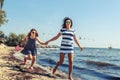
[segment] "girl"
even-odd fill
[[[29,69],[33,70],[33,66],[36,60],[36,53],[37,55],[36,46],[36,41],[38,41],[41,45],[45,45],[45,43],[41,42],[42,41],[38,38],[38,34],[36,29],[31,29],[27,36],[25,37],[23,42],[26,42],[24,49],[20,52],[26,55],[28,56],[26,57],[24,57],[24,62],[20,64],[22,65],[25,65],[27,61],[28,60],[32,60],[31,64],[29,68]],[[21,45],[23,44],[22,42]]]
[[[58,67],[59,66],[63,63],[65,54],[68,54],[69,68],[69,75],[68,79],[72,80],[72,72],[73,58],[74,57],[73,52],[74,54],[73,48],[74,50],[73,45],[73,38],[74,40],[81,50],[83,49],[78,42],[75,34],[73,29],[72,28],[73,23],[71,19],[67,17],[65,17],[63,21],[62,29],[60,31],[56,36],[46,42],[47,45],[48,43],[57,39],[62,35],[62,38],[60,50],[60,59],[57,64],[53,70],[53,75],[55,73]]]

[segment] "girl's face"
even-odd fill
[[[66,28],[70,28],[71,24],[71,21],[70,20],[66,20]]]
[[[36,35],[36,31],[32,30],[34,31],[31,31],[31,35],[35,36]]]

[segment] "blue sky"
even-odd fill
[[[57,34],[61,28],[62,22],[64,17],[68,16],[69,17],[73,20],[73,27],[76,31],[76,36],[78,37],[78,41],[80,42],[82,46],[87,47],[107,47],[111,44],[113,48],[120,48],[120,43],[119,45],[120,39],[119,35],[120,33],[120,4],[120,0],[5,0],[4,6],[3,8],[7,13],[7,17],[9,21],[9,22],[1,27],[2,31],[7,35],[11,32],[13,32],[17,34],[25,33],[27,34],[30,30],[32,28],[36,28],[39,33],[39,38],[43,41],[45,41],[51,38]],[[49,44],[55,44],[60,45],[61,38],[51,43]],[[81,36],[81,40],[80,41],[79,36]]]

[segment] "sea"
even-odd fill
[[[73,70],[72,75],[73,73],[73,78],[76,77],[78,77],[82,79],[83,80],[120,80],[120,49],[116,49],[112,48],[113,49],[103,48],[84,48],[84,50],[82,51],[77,47],[75,47],[74,50],[74,57],[73,66]],[[56,64],[59,60],[60,51],[59,48],[38,48],[37,51],[37,63],[41,65],[54,68]],[[68,73],[68,66],[69,68],[68,60],[68,56],[66,53],[65,58],[63,64],[58,67],[58,70],[65,72],[67,75]]]

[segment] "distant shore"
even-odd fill
[[[65,73],[58,71],[57,71],[55,75],[50,75],[51,71],[52,73],[52,68],[48,68],[37,64],[34,65],[35,70],[31,72],[27,69],[29,65],[29,62],[27,65],[23,66],[19,66],[19,65],[22,61],[22,59],[17,57],[12,54],[16,53],[14,51],[14,47],[9,47],[2,44],[0,46],[0,80],[50,80],[63,79],[67,79],[67,75]]]
[[[44,45],[37,44],[36,47],[39,48],[59,48],[59,46],[55,45],[48,45],[42,46]]]

